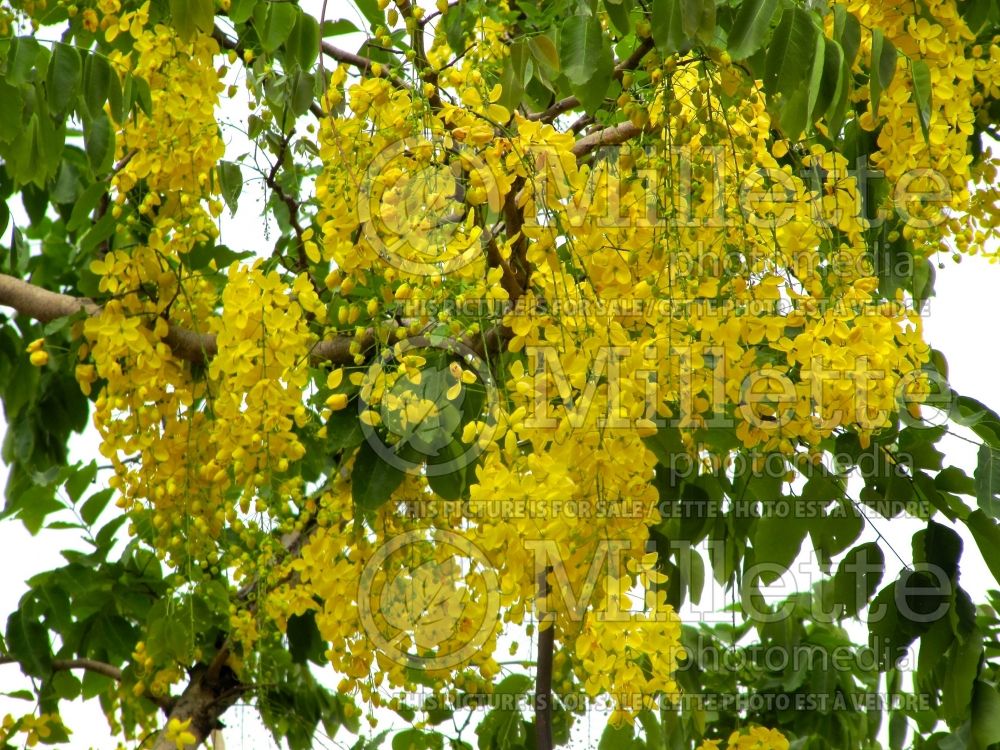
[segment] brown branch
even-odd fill
[[[89,315],[96,315],[101,309],[89,298],[79,298],[50,291],[4,274],[0,274],[0,305],[12,307],[19,313],[43,323],[76,314],[82,310]]]
[[[55,659],[50,662],[53,671],[67,671],[79,669],[103,675],[119,682],[122,680],[122,671],[118,668],[104,662],[85,658],[77,659]],[[19,664],[18,660],[12,657],[0,657],[0,665]]]
[[[0,274],[0,306],[10,307],[20,314],[44,323],[60,318],[72,316],[82,311],[91,316],[99,315],[102,308],[90,299],[53,292],[5,274]],[[201,334],[171,323],[164,339],[176,357],[197,364],[204,364],[218,353],[216,338],[213,334]],[[336,364],[354,364],[354,354],[351,350],[352,342],[359,341],[361,353],[365,353],[372,349],[376,342],[374,331],[368,329],[359,340],[353,335],[343,334],[331,339],[324,339],[315,345],[309,355],[314,362],[326,361]]]
[[[232,670],[227,667],[213,678],[204,665],[200,665],[192,673],[187,687],[174,704],[169,714],[168,722],[175,719],[181,722],[190,722],[187,729],[196,739],[185,747],[198,747],[209,737],[214,730],[222,728],[220,718],[230,707],[236,703],[248,687],[241,684]],[[176,750],[177,744],[169,738],[165,730],[158,734],[152,746],[152,750]]]
[[[336,61],[358,68],[362,73],[386,79],[394,87],[400,90],[411,90],[410,86],[403,80],[391,73],[386,65],[380,65],[380,72],[376,75],[373,70],[374,61],[368,58],[337,47],[323,40],[321,44],[321,52]]]
[[[603,128],[580,139],[570,151],[579,158],[598,148],[622,143],[644,132],[644,128],[636,125],[629,120],[618,125]]]
[[[651,38],[646,38],[629,57],[615,65],[612,78],[620,81],[625,72],[635,69],[645,56],[653,47],[653,42]],[[529,115],[527,119],[551,123],[558,116],[579,106],[580,100],[575,96],[569,96],[555,103],[545,110],[541,112]]]
[[[91,659],[82,658],[78,659],[54,660],[51,662],[53,670],[62,671],[66,671],[78,669],[100,674],[118,682],[122,681],[122,671],[119,669],[109,664]]]
[[[308,270],[308,259],[305,252],[305,246],[303,238],[304,230],[300,222],[299,215],[300,204],[298,200],[286,192],[277,180],[277,175],[285,159],[290,142],[295,132],[293,128],[281,141],[277,151],[274,163],[265,178],[265,183],[286,207],[289,213],[289,221],[295,234],[297,245],[297,266],[287,269],[293,271],[304,272]],[[312,278],[314,288],[319,292],[319,286]]]
[[[110,664],[89,658],[76,658],[74,659],[54,659],[50,662],[53,671],[61,671],[84,670],[105,676],[117,682],[121,682],[123,678],[122,670]],[[171,698],[146,696],[157,706],[169,714],[174,702]],[[19,664],[17,660],[11,657],[0,657],[0,665]]]
[[[553,750],[552,715],[552,687],[555,623],[551,615],[546,601],[544,610],[539,609],[539,625],[534,704],[536,731],[536,750]],[[538,575],[537,585],[539,602],[544,601],[549,593],[548,578],[549,568],[544,568]]]
[[[523,292],[527,290],[530,279],[531,271],[530,265],[527,260],[528,244],[527,239],[522,230],[524,222],[523,211],[517,204],[517,197],[524,186],[524,178],[518,177],[514,182],[505,197],[502,209],[506,233],[509,238],[517,237],[513,242],[511,254],[511,266],[516,277],[516,286],[514,290],[508,289],[512,304],[516,304]]]

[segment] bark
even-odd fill
[[[534,704],[536,732],[536,750],[553,750],[552,719],[552,682],[555,626],[554,619],[548,613],[547,603],[545,609],[539,611],[539,626]],[[539,575],[537,584],[539,602],[547,597],[549,590],[547,576],[550,569],[546,568]]]
[[[175,719],[183,723],[190,720],[187,730],[195,736],[195,743],[188,747],[198,747],[210,737],[213,731],[222,727],[221,716],[241,697],[247,686],[241,685],[230,668],[224,665],[213,664],[210,668],[200,664],[193,672],[187,687],[183,693],[176,701],[169,715],[168,721]],[[163,729],[155,739],[152,750],[177,750],[176,743],[167,738],[167,732]]]

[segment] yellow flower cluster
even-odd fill
[[[6,742],[12,739],[15,734],[20,733],[27,735],[24,742],[27,747],[34,747],[50,738],[54,728],[69,734],[70,730],[63,724],[60,715],[53,713],[43,713],[36,716],[30,713],[16,719],[10,714],[5,715],[0,726],[0,741]]]
[[[214,111],[222,85],[212,60],[219,52],[218,44],[210,35],[198,34],[189,42],[183,42],[172,27],[160,24],[150,28],[144,24],[144,10],[122,16],[121,24],[128,22],[130,32],[135,38],[133,56],[116,58],[120,65],[149,86],[152,116],[141,113],[123,123],[118,145],[118,159],[127,161],[112,180],[120,196],[126,194],[141,181],[145,181],[146,194],[157,211],[168,215],[187,214],[190,204],[209,194],[213,171],[224,150]]]
[[[151,506],[162,554],[184,552],[216,559],[218,552],[211,538],[219,533],[226,516],[222,496],[228,484],[206,468],[215,456],[203,402],[213,391],[174,356],[165,339],[171,322],[202,334],[217,304],[213,285],[184,271],[180,258],[199,243],[212,242],[218,234],[211,217],[219,212],[213,173],[223,148],[213,110],[221,85],[212,61],[219,48],[212,38],[201,34],[185,44],[168,25],[147,26],[147,6],[120,15],[117,0],[102,0],[100,7],[108,37],[127,32],[134,38],[134,53],[113,52],[110,59],[121,73],[128,71],[149,86],[151,112],[137,111],[120,124],[118,143],[119,166],[113,178],[115,216],[121,216],[124,203],[131,202],[143,220],[131,214],[118,228],[119,247],[92,263],[91,270],[100,277],[100,291],[112,296],[99,316],[88,319],[82,328],[87,340],[76,376],[87,394],[99,379],[105,381],[95,403],[94,421],[103,438],[101,449],[117,470],[111,484],[121,491],[120,507]]]
[[[733,732],[728,739],[726,746],[727,750],[788,750],[790,743],[779,730],[760,727],[752,727],[744,731]],[[706,740],[699,746],[698,750],[719,750],[721,740]]]
[[[305,316],[312,315],[322,323],[326,314],[306,275],[300,275],[290,289],[276,271],[265,272],[259,261],[250,268],[235,264],[230,267],[228,282],[222,294],[222,315],[212,319],[218,352],[208,367],[214,394],[210,432],[215,456],[204,469],[223,483],[230,481],[242,489],[241,508],[245,513],[258,488],[269,483],[271,472],[282,474],[306,453],[294,430],[304,426],[308,415],[302,397],[309,379],[309,352],[316,338],[309,332]]]
[[[633,563],[641,557],[650,524],[657,523],[654,460],[640,438],[655,433],[657,420],[677,418],[691,452],[709,450],[721,461],[728,449],[701,442],[701,429],[728,418],[743,448],[785,454],[791,466],[841,429],[856,431],[863,443],[892,420],[903,396],[917,402],[927,387],[919,371],[929,357],[918,316],[901,293],[887,303],[877,301],[878,271],[867,253],[859,183],[844,158],[817,145],[770,144],[771,124],[760,85],[724,62],[719,69],[668,65],[646,118],[652,134],[599,160],[577,160],[574,136],[515,114],[512,124],[476,65],[453,64],[440,38],[428,57],[451,96],[433,108],[379,78],[349,85],[344,69],[336,71],[327,100],[332,105],[348,100],[351,110],[322,124],[320,145],[324,168],[317,182],[323,260],[336,264],[326,286],[347,297],[359,285],[376,291],[379,305],[434,309],[432,302],[508,299],[500,283],[517,262],[534,268],[529,287],[503,320],[512,333],[509,362],[496,411],[466,426],[462,441],[482,451],[466,514],[442,513],[495,563],[505,620],[519,624],[537,599],[536,541],[548,543],[571,590],[582,590],[602,539],[628,541]],[[578,675],[589,693],[674,693],[669,676],[680,651],[676,616],[661,613],[655,579],[637,567],[621,580],[653,597],[644,614],[617,626],[580,617],[567,600],[550,596],[559,638],[582,654]],[[370,670],[394,684],[404,676],[368,658],[354,631],[357,621],[334,590],[359,569],[366,545],[352,522],[320,536],[315,548],[337,560],[334,574],[307,560],[299,572],[313,594],[339,602],[316,618],[339,663],[357,681]],[[478,211],[500,216],[511,203],[525,219],[500,241],[476,236],[470,218]],[[478,322],[427,312],[409,330],[438,325],[457,337],[480,334]],[[411,477],[378,518],[392,527],[400,510],[426,491]],[[639,654],[663,659],[655,681],[646,681],[637,666]],[[476,513],[500,497],[524,512]],[[311,606],[307,598],[282,590],[280,600]],[[360,313],[351,308],[340,322],[354,325]],[[454,191],[454,174],[462,175],[463,191]],[[361,176],[347,165],[370,165]]]
[[[881,127],[871,164],[883,172],[893,189],[929,196],[927,202],[911,201],[897,207],[914,217],[903,230],[927,255],[942,250],[984,254],[996,236],[997,213],[995,188],[969,192],[975,183],[995,184],[997,158],[988,154],[974,168],[967,146],[978,113],[984,102],[983,89],[994,91],[1000,81],[997,63],[1000,46],[976,44],[975,36],[968,28],[954,0],[930,0],[922,6],[926,16],[914,16],[912,4],[901,0],[873,3],[862,0],[851,0],[840,3],[862,23],[862,53],[855,65],[871,64],[873,29],[880,29],[899,51],[895,73],[876,116],[870,103],[859,124],[868,131]],[[926,146],[918,112],[918,99],[913,81],[914,62],[920,60],[928,66],[933,93]],[[858,96],[867,96],[867,87],[858,90]]]

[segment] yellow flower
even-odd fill
[[[165,735],[167,740],[174,743],[177,750],[185,750],[196,743],[197,737],[189,729],[192,722],[190,718],[183,721],[176,718],[171,718],[168,723]]]

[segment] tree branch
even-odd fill
[[[210,736],[213,731],[222,727],[220,718],[230,707],[236,703],[248,687],[241,684],[232,670],[227,667],[219,674],[212,678],[203,664],[192,671],[188,685],[169,713],[168,724],[170,720],[176,719],[181,722],[190,722],[187,731],[194,735],[195,741],[187,747],[198,747]],[[177,750],[177,745],[163,730],[157,736],[151,750]]]
[[[536,750],[553,750],[552,717],[552,684],[554,649],[555,622],[548,612],[547,602],[544,609],[539,608],[539,625],[534,705],[536,732]],[[549,593],[548,574],[550,569],[546,567],[538,575],[537,585],[539,602],[543,602]]]
[[[575,96],[569,96],[555,103],[542,112],[532,114],[528,116],[528,120],[533,120],[551,123],[556,117],[579,106],[580,100]],[[646,38],[630,56],[616,65],[613,74],[613,79],[620,80],[625,72],[635,69],[648,52],[653,49],[653,42],[651,38]]]
[[[297,266],[288,270],[303,272],[308,271],[308,259],[306,255],[303,237],[304,231],[299,218],[300,203],[297,199],[285,191],[277,180],[277,175],[287,155],[289,144],[295,133],[294,127],[280,142],[272,167],[265,176],[265,183],[286,207],[289,213],[289,222],[295,234],[296,240]],[[318,292],[320,291],[316,282],[310,275],[310,279]]]
[[[600,147],[622,143],[644,132],[643,128],[634,124],[630,120],[617,125],[604,128],[581,138],[571,149],[572,153],[579,158]]]
[[[374,61],[368,58],[337,47],[324,40],[321,44],[321,52],[336,61],[355,67],[365,74],[386,79],[391,85],[400,90],[410,90],[410,86],[402,79],[389,72],[388,66],[380,65],[380,72],[376,75],[373,70]]]
[[[123,678],[122,670],[108,663],[88,658],[77,658],[73,659],[55,659],[50,662],[53,671],[62,671],[83,670],[102,675],[120,683]],[[165,712],[169,713],[175,703],[170,697],[146,697]],[[18,660],[11,657],[0,657],[0,665],[19,664]]]
[[[51,661],[52,671],[67,671],[79,669],[103,675],[119,682],[122,680],[122,673],[120,669],[109,664],[92,659],[80,658],[78,659],[55,659]],[[18,660],[12,657],[0,657],[0,665],[20,664]]]
[[[11,307],[18,313],[44,323],[60,318],[72,316],[82,311],[91,316],[99,315],[102,308],[90,299],[53,292],[5,274],[0,274],[0,306]],[[171,323],[163,340],[178,358],[197,364],[204,364],[217,354],[218,348],[214,334],[201,334]],[[354,364],[354,353],[350,350],[356,336],[343,334],[331,339],[324,339],[315,345],[310,354],[312,361],[324,361],[336,364]],[[368,329],[359,341],[362,353],[367,351],[375,345],[374,331]]]

